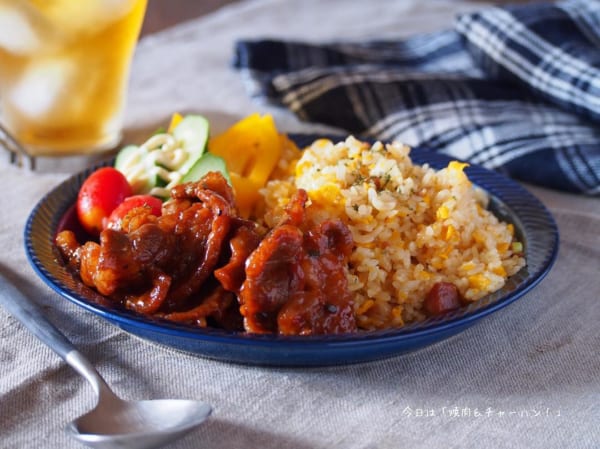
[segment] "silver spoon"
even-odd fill
[[[73,368],[90,382],[98,397],[97,406],[91,411],[68,424],[65,430],[71,436],[85,445],[96,448],[144,449],[157,448],[174,441],[193,429],[207,419],[211,412],[211,406],[201,401],[167,399],[163,400],[125,401],[116,396],[92,365],[53,324],[48,321],[38,306],[19,291],[4,275],[0,272],[0,304],[24,325],[32,333],[52,349]]]

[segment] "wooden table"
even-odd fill
[[[170,0],[149,0],[146,14],[141,34],[143,35],[150,34],[175,25],[178,23],[204,15],[217,9],[225,5],[236,2],[237,0]]]

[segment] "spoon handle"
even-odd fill
[[[63,359],[67,362],[67,355],[71,352],[76,350],[72,344],[44,315],[40,306],[28,298],[16,287],[12,283],[4,274],[0,273],[0,304],[29,330],[33,334],[57,353]]]
[[[48,346],[73,368],[88,380],[97,394],[107,398],[115,396],[104,380],[93,366],[73,345],[62,332],[53,325],[45,316],[40,306],[23,294],[4,274],[0,272],[0,304],[29,330],[33,334]]]

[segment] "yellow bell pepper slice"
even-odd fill
[[[179,123],[183,120],[183,116],[177,112],[172,115],[168,129],[167,133],[172,133]]]
[[[252,214],[254,206],[260,198],[259,190],[262,186],[257,186],[251,179],[243,177],[234,172],[230,172],[231,183],[235,193],[236,203],[239,212],[242,217],[247,218]]]
[[[226,162],[236,194],[236,202],[242,216],[248,217],[260,196],[258,192],[266,183],[281,157],[283,150],[283,142],[277,130],[272,116],[255,113],[248,116],[238,122],[221,134],[210,138],[208,146],[210,152],[223,158]]]

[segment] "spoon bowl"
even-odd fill
[[[118,397],[110,388],[93,366],[43,314],[38,305],[21,293],[4,275],[0,272],[0,304],[16,318],[31,332],[52,349],[75,370],[88,380],[98,397],[98,402],[95,408],[67,425],[65,429],[70,436],[82,443],[93,448],[112,449],[151,449],[163,446],[176,440],[195,428],[207,419],[211,412],[211,406],[201,401],[177,399],[168,399],[133,401],[126,401]]]
[[[137,448],[157,448],[169,443],[189,432],[207,419],[211,412],[211,407],[203,402],[190,400],[158,400],[126,401],[116,398],[100,402],[96,408],[67,425],[65,431],[73,438],[90,447],[103,449],[116,447]]]

